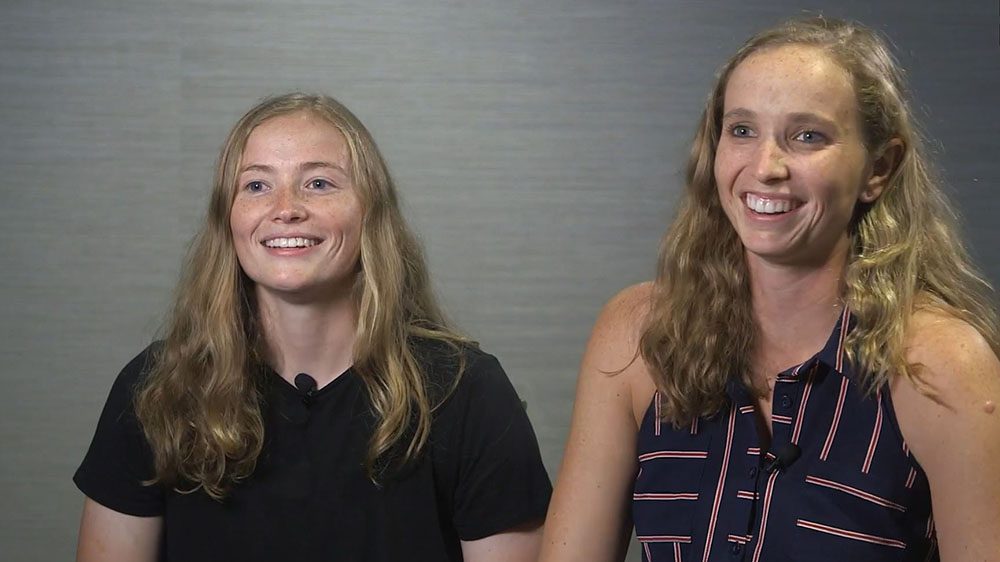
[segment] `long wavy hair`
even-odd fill
[[[463,367],[459,347],[469,342],[449,327],[432,295],[422,250],[403,219],[390,173],[370,133],[346,107],[330,97],[295,93],[268,98],[248,111],[230,131],[219,156],[207,215],[190,248],[175,295],[173,308],[151,370],[136,396],[136,413],[155,457],[155,481],[184,491],[202,489],[216,500],[224,497],[235,483],[251,475],[264,442],[263,401],[265,348],[257,314],[253,285],[238,263],[229,221],[240,163],[249,134],[270,118],[305,111],[334,125],[346,138],[354,183],[362,205],[360,269],[352,292],[357,314],[353,372],[364,381],[376,419],[365,462],[371,478],[376,481],[385,467],[417,458],[428,440],[433,410],[446,393],[430,392],[423,362],[414,346],[416,339],[441,341],[456,354],[459,377]]]
[[[973,265],[959,235],[956,216],[931,169],[916,122],[909,107],[903,72],[883,39],[874,31],[855,23],[821,17],[807,17],[787,21],[751,37],[721,69],[701,117],[686,168],[686,190],[675,219],[663,238],[650,309],[638,351],[650,367],[665,404],[663,417],[678,427],[697,417],[714,415],[727,404],[725,386],[736,375],[749,387],[752,355],[756,334],[744,248],[721,207],[713,167],[720,136],[725,88],[733,70],[752,54],[790,44],[817,47],[851,75],[868,152],[875,155],[893,138],[903,141],[903,155],[878,200],[858,206],[849,232],[851,248],[845,275],[844,301],[857,321],[845,344],[849,359],[859,368],[862,386],[870,393],[897,374],[919,381],[917,369],[905,360],[904,340],[911,315],[920,308],[932,308],[960,319],[976,328],[1000,356],[1000,338],[993,289]]]

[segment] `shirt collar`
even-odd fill
[[[780,374],[778,378],[788,381],[795,381],[810,371],[818,362],[839,373],[850,376],[850,370],[849,363],[845,348],[846,337],[856,325],[856,319],[845,305],[824,347],[815,355],[800,365]],[[730,396],[736,398],[737,402],[742,403],[749,398],[748,391],[739,378],[731,378],[727,384],[727,391]]]
[[[855,326],[856,320],[849,308],[845,306],[828,340],[823,348],[814,358],[820,362],[841,374],[845,374],[848,370],[848,358],[846,353],[845,344],[847,336]]]

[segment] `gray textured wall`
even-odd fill
[[[110,383],[120,367],[152,337],[163,315],[183,251],[204,209],[214,156],[228,127],[257,99],[294,88],[327,92],[343,100],[370,126],[395,172],[411,220],[427,245],[438,291],[457,323],[501,359],[529,407],[550,473],[555,476],[566,435],[577,364],[596,311],[618,288],[652,276],[657,242],[671,214],[688,141],[715,69],[747,34],[803,8],[860,19],[890,34],[909,73],[927,130],[940,143],[936,154],[960,206],[971,244],[993,281],[1000,278],[998,170],[998,17],[996,0],[973,1],[957,7],[932,2],[650,1],[389,1],[83,0],[75,2],[4,0],[0,9],[0,483],[0,560],[46,561],[71,559],[81,498],[69,479],[87,446]]]

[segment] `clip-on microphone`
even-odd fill
[[[763,466],[761,472],[770,475],[776,471],[779,472],[788,468],[801,456],[801,448],[795,444],[791,443],[783,447],[769,460]],[[756,518],[757,504],[759,493],[760,472],[757,473],[755,480],[754,489],[750,512],[748,517],[746,537],[750,538]],[[748,550],[744,550],[742,559],[745,559]]]
[[[302,395],[302,403],[308,408],[312,404],[317,388],[317,382],[313,377],[305,373],[298,373],[293,381],[296,388]]]

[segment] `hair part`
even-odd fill
[[[638,350],[648,365],[665,402],[663,417],[678,427],[698,417],[715,415],[727,404],[726,385],[736,375],[750,388],[751,357],[757,336],[744,248],[721,206],[714,176],[714,162],[719,142],[726,86],[733,71],[742,61],[764,50],[794,45],[815,47],[844,69],[852,78],[866,149],[875,156],[894,138],[902,142],[902,157],[877,201],[858,207],[850,232],[851,250],[846,270],[844,300],[857,321],[845,344],[848,356],[858,369],[863,387],[871,393],[895,375],[918,378],[918,371],[906,361],[904,344],[910,317],[918,309],[929,307],[963,320],[977,329],[1000,356],[1000,336],[992,288],[973,264],[958,233],[956,215],[931,170],[920,133],[908,103],[904,77],[885,40],[874,31],[855,23],[820,16],[791,19],[751,37],[721,69],[699,122],[686,168],[686,190],[676,217],[662,240],[651,305]]]
[[[173,309],[164,329],[165,336],[149,374],[136,395],[136,413],[155,457],[156,482],[184,491],[201,488],[213,498],[222,499],[233,485],[252,474],[264,443],[263,396],[268,372],[252,281],[244,274],[237,259],[230,224],[239,168],[247,140],[256,126],[279,116],[305,111],[328,122],[344,135],[350,158],[352,179],[363,209],[359,271],[353,291],[357,320],[352,371],[364,382],[376,420],[365,461],[371,479],[376,482],[387,468],[404,465],[420,455],[428,440],[433,409],[448,395],[429,392],[425,362],[415,351],[416,339],[429,339],[444,343],[456,354],[458,370],[451,390],[465,368],[458,348],[469,341],[450,328],[433,295],[421,247],[404,221],[391,175],[370,133],[346,107],[328,96],[292,93],[269,98],[249,110],[231,130],[220,152],[207,215],[188,252],[175,293]]]

